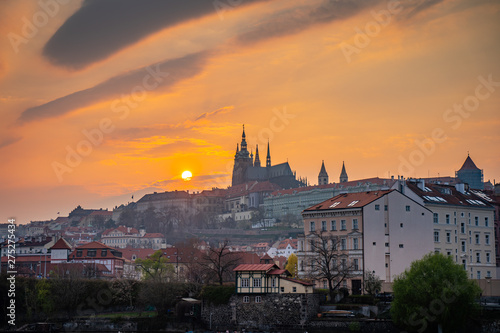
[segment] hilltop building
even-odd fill
[[[253,153],[249,152],[247,146],[245,130],[243,125],[243,128],[241,144],[237,144],[232,175],[232,186],[234,186],[254,181],[268,181],[278,185],[282,188],[293,188],[307,185],[304,179],[296,180],[296,175],[292,170],[288,162],[275,165],[271,165],[270,145],[268,141],[267,147],[266,164],[265,166],[261,166],[258,145],[256,145],[256,150],[255,161],[254,158]]]
[[[329,183],[329,179],[328,174],[325,167],[324,162],[323,160],[322,163],[320,171],[318,177],[318,185],[326,185]]]

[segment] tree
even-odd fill
[[[467,274],[461,265],[455,264],[451,257],[439,254],[429,254],[411,264],[411,267],[396,278],[393,285],[394,297],[391,308],[392,317],[396,324],[404,326],[409,330],[421,332],[428,331],[437,331],[452,332],[463,326],[474,313],[477,308],[475,301],[480,295],[481,290],[475,282],[467,278]]]
[[[374,271],[365,271],[364,284],[364,288],[366,293],[373,296],[374,295],[381,289],[382,285],[380,278],[374,274]]]
[[[297,272],[297,267],[298,259],[296,255],[292,253],[288,258],[287,263],[285,269],[292,274],[292,278],[296,278]]]
[[[146,259],[140,259],[140,258],[136,260],[137,268],[141,270],[144,274],[144,279],[159,282],[163,282],[167,281],[172,278],[175,271],[173,265],[168,263],[168,259],[164,255],[162,250],[158,250],[152,255]]]
[[[229,280],[232,276],[233,270],[240,261],[241,259],[240,255],[234,253],[229,250],[229,241],[225,240],[220,248],[210,248],[208,251],[203,257],[200,263],[211,279],[218,281],[221,286],[225,280]]]
[[[313,232],[308,235],[310,243],[310,248],[312,252],[310,260],[311,266],[310,277],[315,280],[323,281],[326,280],[328,285],[330,300],[333,300],[335,295],[335,290],[337,290],[343,281],[349,278],[353,275],[354,265],[348,260],[348,256],[342,248],[338,236],[333,235],[323,231],[319,232]]]

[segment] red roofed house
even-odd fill
[[[58,263],[67,262],[71,251],[71,247],[70,245],[64,238],[60,238],[50,249],[51,251],[50,258],[50,262],[53,263]]]
[[[313,244],[322,244],[319,237],[323,237],[323,244],[335,243],[333,257],[328,264],[338,268],[341,274],[334,282],[334,286],[350,288],[352,294],[361,294],[363,274],[365,270],[373,271],[382,281],[391,282],[394,276],[403,272],[415,260],[434,250],[432,238],[432,211],[396,190],[379,190],[366,192],[341,194],[306,209],[302,213],[304,221],[304,234],[299,238],[297,255],[298,259],[298,276],[304,278],[313,278],[321,288],[328,288],[327,280],[319,275],[321,265],[327,265],[314,249]]]
[[[77,247],[69,256],[69,261],[94,264],[104,264],[109,271],[109,276],[117,278],[123,276],[124,262],[121,252],[113,248],[107,246],[99,242],[92,242],[79,247]]]

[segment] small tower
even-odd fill
[[[266,167],[269,168],[271,167],[271,163],[270,148],[269,140],[268,139],[267,152],[266,163]]]
[[[484,181],[483,170],[479,169],[472,160],[468,153],[468,155],[460,170],[456,171],[456,177],[460,179],[463,183],[467,183],[472,189],[484,189]]]
[[[256,152],[255,156],[254,165],[256,167],[261,167],[261,164],[259,155],[258,144],[256,146]]]
[[[324,160],[323,159],[322,164],[318,177],[318,185],[325,185],[329,183],[329,178],[324,164]]]
[[[144,237],[144,236],[146,233],[146,229],[144,225],[145,224],[141,224],[141,226],[139,228],[139,235],[140,237]]]
[[[344,163],[344,160],[343,163],[342,170],[340,175],[339,182],[342,183],[348,182],[348,175],[347,175]]]

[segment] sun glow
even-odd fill
[[[181,176],[184,181],[188,181],[191,180],[192,176],[192,173],[189,171],[185,171],[181,174],[183,175]]]

